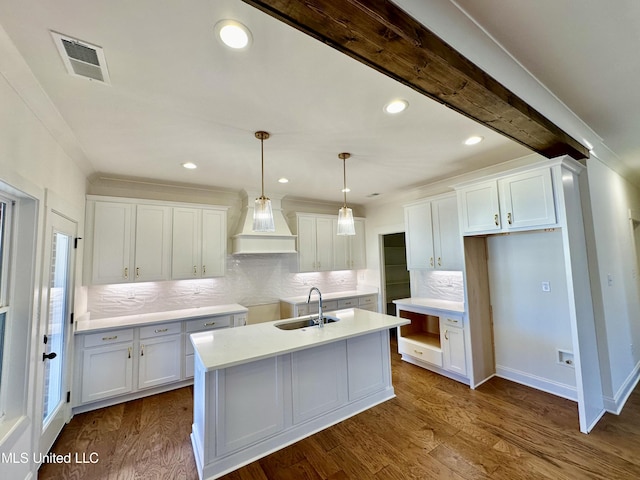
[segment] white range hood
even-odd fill
[[[261,194],[250,192],[244,192],[244,195],[241,216],[236,233],[232,238],[232,254],[271,254],[296,253],[296,235],[292,234],[282,213],[281,202],[282,197],[274,196],[270,195],[275,227],[275,232],[253,232],[253,224],[254,200]]]

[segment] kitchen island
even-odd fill
[[[190,336],[195,350],[194,417],[191,438],[200,479],[216,478],[395,396],[391,380],[389,329],[408,323],[405,319],[358,309],[346,309],[331,313],[339,320],[322,327],[315,326],[291,330],[281,330],[277,325],[297,320],[280,320],[221,331],[198,333]]]

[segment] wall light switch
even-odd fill
[[[544,281],[541,283],[542,287],[542,291],[545,292],[550,292],[551,290],[550,286],[550,282],[546,281]]]
[[[613,286],[613,278],[611,274],[607,274],[607,283],[609,287]]]

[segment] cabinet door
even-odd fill
[[[426,269],[435,267],[432,229],[431,206],[430,201],[418,204],[412,205],[405,208],[406,247],[407,261],[407,269]]]
[[[181,377],[181,365],[182,360],[181,356],[181,335],[170,335],[161,337],[145,339],[140,339],[139,354],[139,368],[138,389],[147,388],[171,382],[179,381]]]
[[[297,221],[297,239],[298,249],[299,271],[302,272],[316,271],[316,222],[314,217],[310,216],[298,216]]]
[[[132,240],[133,204],[110,202],[95,202],[93,241],[92,277],[92,284],[105,284],[129,282],[133,281]]]
[[[366,268],[366,242],[365,221],[362,219],[354,219],[355,231],[357,233],[353,236],[349,237],[350,245],[350,269],[362,269]]]
[[[92,402],[106,398],[129,393],[133,390],[132,380],[133,366],[133,343],[124,343],[122,344],[84,349],[82,363],[82,386],[81,399],[82,403]]]
[[[442,270],[462,270],[463,258],[463,253],[462,240],[459,231],[457,201],[455,196],[445,198],[432,201],[432,214],[435,267]]]
[[[316,270],[321,271],[333,270],[333,227],[331,218],[319,217],[316,220]]]
[[[332,220],[333,255],[333,270],[343,270],[350,269],[350,236],[337,235],[337,218]]]
[[[460,204],[462,217],[461,222],[464,234],[471,234],[481,232],[488,232],[499,231],[501,227],[499,206],[498,201],[498,193],[497,182],[493,180],[492,181],[484,182],[458,190],[458,200]]]
[[[512,229],[537,226],[552,225],[556,223],[556,217],[551,175],[551,171],[548,168],[511,176],[499,180],[500,196],[503,215],[503,225],[508,229]]]
[[[227,235],[226,228],[226,212],[222,211],[210,210],[202,210],[202,261],[199,267],[202,277],[211,277],[222,276],[225,274],[226,262],[226,241]]]
[[[441,322],[443,361],[443,369],[465,376],[467,375],[464,335],[464,329],[448,326]]]
[[[201,249],[200,240],[200,210],[191,208],[174,208],[173,213],[172,246],[172,279],[187,279],[198,278],[200,275],[200,253]]]
[[[171,230],[171,208],[153,205],[138,205],[136,209],[135,263],[135,281],[156,281],[169,279]]]

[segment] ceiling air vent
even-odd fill
[[[77,76],[110,84],[110,80],[106,65],[103,48],[51,31],[53,38],[67,70],[72,75]]]

